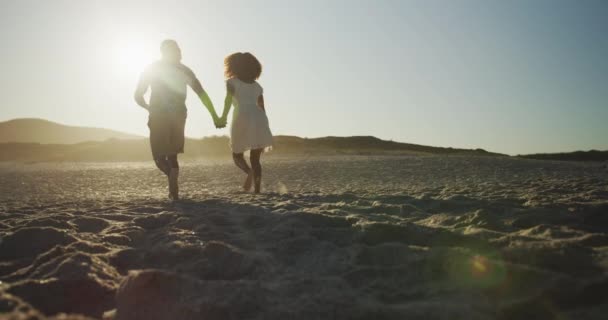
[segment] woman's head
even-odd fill
[[[258,79],[260,75],[262,70],[262,66],[255,56],[248,52],[243,53],[239,52],[227,56],[224,60],[225,69],[224,74],[228,78],[236,77],[243,81],[248,82],[252,82]]]

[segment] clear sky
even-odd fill
[[[223,57],[235,51],[249,51],[258,56],[264,66],[261,82],[273,133],[312,137],[327,136],[372,135],[385,139],[429,145],[485,149],[510,154],[608,148],[608,0],[553,0],[357,1],[239,1],[120,1],[0,0],[0,121],[24,117],[42,118],[66,124],[102,127],[146,135],[147,113],[135,104],[132,97],[138,75],[146,64],[158,58],[158,44],[165,38],[175,38],[183,49],[183,62],[194,70],[219,110],[224,96]],[[187,102],[189,109],[187,136],[226,135],[228,130],[217,130],[192,91]]]

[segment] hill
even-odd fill
[[[87,141],[103,141],[109,139],[141,139],[143,137],[106,129],[85,127],[69,126],[41,119],[15,119],[4,122],[0,122],[0,143],[30,143],[53,144],[72,144]]]
[[[151,158],[148,139],[111,130],[103,129],[66,126],[40,119],[18,119],[0,123],[0,161],[145,161]],[[293,136],[275,136],[273,155],[336,155],[341,154],[364,155],[385,155],[408,154],[414,155],[437,154],[467,154],[483,156],[497,156],[501,154],[488,152],[482,149],[461,149],[436,147],[382,140],[371,136],[304,138]],[[230,153],[228,136],[215,136],[199,139],[186,138],[186,152],[181,158],[218,157],[228,157]]]
[[[151,159],[149,144],[147,139],[139,139],[123,140],[111,139],[106,141],[96,142],[86,142],[74,144],[5,143],[0,143],[0,161],[145,161]],[[422,155],[441,154],[491,156],[498,156],[499,154],[487,152],[482,150],[472,150],[431,147],[386,141],[371,137],[333,137],[310,139],[288,136],[276,136],[274,147],[271,155]],[[228,137],[218,136],[199,139],[186,139],[186,153],[180,157],[184,159],[192,159],[204,157],[230,157],[229,141]]]
[[[518,157],[530,159],[545,160],[572,161],[608,161],[608,151],[589,150],[591,151],[578,151],[566,153],[553,153],[539,154],[519,155]]]

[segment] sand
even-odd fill
[[[168,202],[165,180],[151,163],[122,163],[0,164],[0,318],[19,319],[369,319],[604,319],[608,311],[608,170],[599,164],[555,162],[507,158],[442,156],[413,157],[341,157],[285,158],[269,157],[264,163],[264,195],[255,195],[238,192],[242,177],[230,162],[217,160],[188,163],[182,166],[182,202]]]

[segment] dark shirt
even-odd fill
[[[174,63],[166,62],[161,60],[149,65],[141,75],[137,89],[138,92],[145,93],[148,87],[151,87],[150,103],[150,112],[167,111],[185,111],[185,103],[187,90],[187,86],[192,87],[195,91],[202,86],[190,68],[180,63]]]

